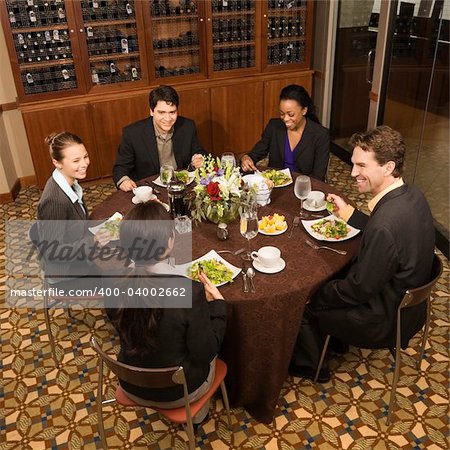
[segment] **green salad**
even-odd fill
[[[326,204],[326,209],[331,213],[333,213],[334,209],[334,202],[332,201],[327,201]]]
[[[121,218],[115,218],[117,219],[110,220],[104,223],[102,228],[107,230],[111,236],[112,239],[118,239],[119,237],[120,230]]]
[[[280,186],[285,184],[291,181],[291,177],[284,172],[280,170],[273,169],[269,169],[262,172],[263,177],[264,177],[270,180],[274,183],[274,186]]]
[[[176,171],[175,174],[175,178],[179,181],[183,183],[187,184],[189,180],[189,172],[186,170],[182,170],[180,171]]]
[[[204,260],[195,262],[188,270],[188,276],[194,280],[199,282],[199,276],[200,272],[204,272],[209,279],[216,285],[226,282],[233,282],[232,276],[233,272],[222,263],[215,259],[211,259],[209,260]]]
[[[341,238],[346,237],[350,230],[345,222],[338,220],[328,219],[324,219],[312,225],[312,230],[328,238],[340,239]]]

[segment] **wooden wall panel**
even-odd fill
[[[312,97],[312,77],[310,73],[309,74],[294,76],[290,76],[274,80],[264,81],[264,123],[266,124],[269,120],[271,118],[279,117],[279,94],[283,87],[292,84],[298,84],[304,87]]]
[[[212,132],[214,154],[219,155],[224,152],[229,151],[233,152],[238,155],[249,151],[260,138],[263,127],[263,85],[262,81],[244,83],[237,85],[218,87],[211,88],[211,97],[212,101],[211,108]]]
[[[86,180],[94,179],[99,177],[99,162],[96,145],[93,137],[94,135],[87,105],[76,105],[69,107],[54,108],[31,112],[23,112],[23,117],[27,134],[36,175],[38,187],[42,189],[54,168],[50,158],[48,148],[44,142],[45,137],[54,132],[69,131],[79,136],[83,141],[88,151],[90,158],[90,164],[88,171]]]
[[[122,129],[126,126],[134,122],[149,116],[150,112],[148,101],[148,94],[142,94],[140,95],[105,101],[99,101],[91,103],[92,113],[92,121],[94,129],[96,145],[98,150],[99,172],[101,176],[110,176],[116,157],[117,148],[120,142],[122,134]]]
[[[207,151],[212,151],[211,121],[210,118],[211,113],[210,100],[210,92],[208,88],[197,88],[199,89],[179,90],[177,91],[180,97],[179,114],[191,119],[195,121],[200,142]]]

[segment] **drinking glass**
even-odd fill
[[[303,202],[309,195],[311,191],[311,182],[310,177],[303,175],[299,175],[296,179],[294,189],[295,196],[301,200],[301,209],[299,215],[300,218],[304,218],[308,215],[303,211]]]
[[[236,162],[235,158],[234,153],[230,152],[224,152],[226,153],[222,153],[221,160],[221,164],[222,168],[225,168],[227,163],[227,161],[232,168],[233,168],[236,166]]]
[[[251,260],[251,253],[250,240],[254,238],[258,233],[258,221],[256,204],[252,203],[243,207],[240,213],[240,232],[243,237],[247,239],[247,252],[243,258],[247,260]]]
[[[162,165],[160,169],[160,179],[163,185],[167,187],[168,183],[173,179],[174,175],[174,169],[172,165]]]

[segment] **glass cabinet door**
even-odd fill
[[[87,54],[85,59],[89,62],[89,70],[92,86],[109,85],[116,83],[131,83],[146,79],[146,68],[143,69],[143,61],[145,61],[145,47],[142,32],[138,32],[139,27],[139,22],[143,16],[139,14],[141,1],[133,0],[82,0],[75,3],[78,7],[78,17],[82,24],[80,28],[80,39],[85,44],[83,48]]]
[[[266,29],[264,34],[263,47],[265,54],[263,59],[265,63],[266,70],[273,70],[288,65],[292,67],[294,65],[300,68],[308,68],[310,64],[311,49],[306,45],[312,41],[306,37],[311,36],[313,13],[313,2],[306,0],[268,0],[265,4],[267,8],[263,15],[266,20]]]
[[[258,0],[212,0],[209,4],[210,9],[207,13],[207,22],[209,41],[209,76],[223,74],[223,72],[240,70],[246,72],[260,70],[260,51],[255,37],[259,35],[260,25]]]
[[[13,40],[13,48],[11,53],[15,54],[18,67],[17,73],[20,74],[20,81],[17,85],[19,97],[27,97],[37,94],[46,94],[62,91],[72,91],[76,93],[79,87],[79,77],[74,60],[74,43],[71,38],[74,34],[75,28],[73,18],[67,10],[71,5],[62,0],[5,0],[7,19],[10,30]]]
[[[202,20],[200,16],[200,6],[196,0],[151,0],[149,4],[151,20],[153,61],[152,79],[157,79],[173,77],[198,78],[200,73],[204,73],[202,53],[200,46],[201,35],[203,31],[200,26]]]

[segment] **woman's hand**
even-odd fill
[[[243,170],[244,171],[248,172],[249,171],[254,171],[257,169],[251,157],[247,155],[244,155],[241,159],[241,166]]]
[[[223,300],[224,299],[218,288],[212,283],[206,275],[206,274],[202,272],[198,275],[200,280],[203,284],[205,289],[206,298],[208,302],[221,299]]]
[[[342,211],[347,205],[347,203],[340,197],[334,194],[328,194],[327,197],[327,201],[333,203],[333,214],[334,214],[338,217],[340,217],[340,211]]]
[[[100,247],[104,247],[106,244],[110,242],[112,237],[108,230],[104,229],[100,229],[94,236],[94,240]]]

